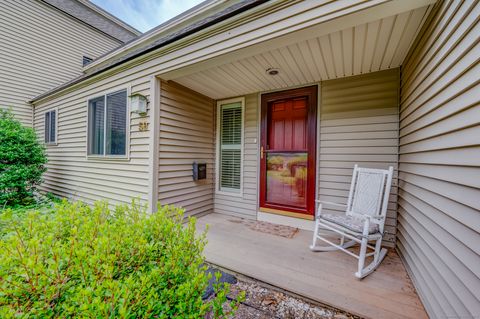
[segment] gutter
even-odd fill
[[[162,47],[182,39],[195,33],[226,20],[239,14],[249,10],[269,1],[270,0],[245,0],[238,4],[235,4],[213,15],[208,17],[197,23],[186,27],[176,33],[165,36],[152,46],[144,48],[137,52],[131,52],[133,53],[111,64],[85,75],[76,78],[58,87],[44,93],[30,100],[29,103],[33,104],[38,101],[61,91],[73,85],[80,83],[101,73],[116,67],[150,52],[154,51]]]

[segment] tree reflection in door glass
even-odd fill
[[[267,164],[266,201],[272,204],[305,208],[306,204],[307,178],[307,153],[276,153],[272,152],[267,154]]]

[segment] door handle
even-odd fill
[[[264,147],[262,146],[261,145],[260,152],[261,159],[263,159],[264,155]]]

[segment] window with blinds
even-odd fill
[[[220,105],[219,112],[219,191],[240,192],[241,188],[242,151],[242,129],[243,125],[242,120],[243,107],[241,102],[235,102],[237,103],[224,104]]]
[[[126,156],[127,120],[127,90],[117,92],[89,100],[88,107],[88,155],[111,156]]]
[[[45,112],[45,130],[44,135],[46,144],[56,144],[56,123],[57,121],[56,110],[50,110],[52,111]]]

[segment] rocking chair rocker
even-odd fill
[[[360,279],[366,277],[377,268],[387,253],[387,249],[381,247],[387,208],[394,168],[390,166],[388,170],[360,168],[355,164],[347,204],[347,205],[316,200],[318,204],[313,242],[309,249],[313,251],[326,251],[341,250],[358,259],[358,270],[354,275]],[[319,234],[320,229],[330,230],[340,235],[340,244],[336,244]],[[322,213],[322,205],[333,205],[345,209],[345,215]],[[346,249],[360,243],[360,251],[358,255]],[[373,255],[373,261],[365,268],[365,258]],[[316,246],[317,239],[324,241],[331,246]],[[374,251],[367,254],[367,248]],[[368,244],[371,241],[375,241],[375,245]],[[345,236],[351,241],[345,242]]]

